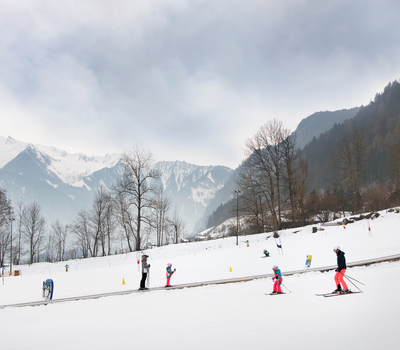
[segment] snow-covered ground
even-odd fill
[[[173,290],[161,290],[31,307],[0,309],[1,349],[191,349],[364,349],[398,349],[400,342],[398,327],[400,308],[400,262],[390,262],[363,267],[349,268],[346,274],[366,284],[359,286],[365,293],[330,298],[316,297],[315,293],[332,291],[335,287],[333,279],[334,272],[311,272],[284,277],[283,283],[292,293],[275,296],[264,295],[272,290],[272,278],[263,278],[246,282],[206,286]],[[165,266],[170,261],[177,270],[172,279],[172,284],[208,281],[272,273],[271,267],[277,263],[283,272],[304,269],[307,254],[313,255],[312,267],[327,266],[336,264],[336,257],[331,248],[339,244],[350,262],[400,253],[400,214],[382,212],[380,217],[374,220],[364,220],[348,225],[345,230],[342,226],[329,226],[312,234],[312,226],[280,232],[284,255],[279,255],[274,240],[269,233],[239,238],[238,246],[234,237],[211,241],[173,245],[146,251],[151,265],[150,287],[163,286],[165,282]],[[51,277],[55,283],[54,299],[76,296],[137,289],[141,276],[136,263],[136,253],[124,255],[69,261],[69,272],[65,272],[65,262],[54,264],[45,263],[15,267],[23,272],[21,277],[5,277],[4,285],[0,284],[0,305],[42,300],[41,295],[42,282]],[[264,248],[271,252],[271,258],[261,258]],[[251,244],[248,248],[243,241],[248,239]],[[350,289],[357,289],[349,283]]]

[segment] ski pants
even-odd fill
[[[274,293],[275,292],[279,292],[283,291],[281,289],[281,284],[283,279],[282,276],[279,280],[275,280],[273,288]]]
[[[346,269],[342,269],[341,272],[336,272],[334,279],[335,279],[336,286],[341,285],[343,289],[348,289],[348,287],[346,283],[343,278],[346,271]]]
[[[170,283],[171,277],[167,277],[167,279],[166,286],[170,286]]]
[[[142,273],[142,278],[140,284],[140,288],[145,288],[145,282],[147,277],[147,273]]]

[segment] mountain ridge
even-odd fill
[[[103,185],[110,189],[118,174],[118,167],[123,154],[114,154],[103,156],[87,156],[81,153],[77,154],[70,154],[54,147],[43,146],[15,140],[11,137],[5,138],[0,136],[0,186],[5,189],[13,203],[37,201],[42,205],[45,215],[49,222],[57,219],[68,224],[72,222],[80,210],[90,210],[96,189]],[[223,166],[199,166],[180,161],[162,161],[154,163],[154,167],[163,171],[160,181],[165,194],[171,197],[172,207],[176,208],[186,223],[188,230],[193,230],[194,225],[203,215],[207,206],[217,190],[222,187],[232,170]]]

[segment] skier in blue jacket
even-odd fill
[[[172,270],[172,265],[173,264],[169,263],[167,265],[166,271],[166,275],[167,281],[165,287],[171,287],[170,282],[170,280],[173,274],[176,270],[177,269]]]

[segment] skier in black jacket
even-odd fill
[[[339,245],[333,248],[333,250],[337,256],[337,262],[338,268],[337,266],[335,277],[334,277],[337,288],[334,292],[337,293],[345,293],[349,292],[348,287],[346,283],[343,278],[345,274],[347,268],[346,263],[345,254],[342,250],[341,252]],[[343,285],[343,290],[342,288]]]

